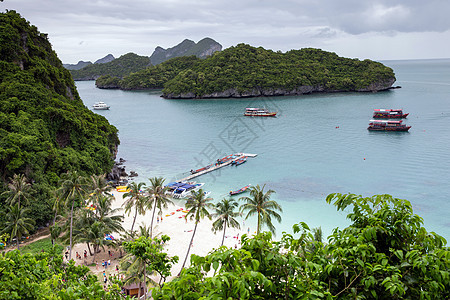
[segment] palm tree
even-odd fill
[[[238,200],[243,200],[247,203],[242,204],[240,208],[242,212],[247,211],[248,212],[245,218],[246,219],[250,216],[257,214],[257,234],[259,234],[261,229],[262,225],[266,225],[272,233],[275,233],[275,228],[272,223],[272,216],[279,222],[281,222],[281,217],[276,211],[282,212],[281,206],[275,201],[270,199],[270,195],[276,191],[270,190],[264,193],[265,184],[262,188],[258,185],[255,187],[251,187],[250,194],[251,197],[242,197]]]
[[[79,175],[77,171],[68,172],[63,174],[59,190],[58,191],[58,196],[63,200],[66,205],[71,204],[70,217],[70,245],[69,260],[71,260],[72,247],[73,215],[74,207],[76,201],[81,202],[86,194],[87,184],[87,180],[84,176]]]
[[[96,208],[94,214],[95,218],[98,222],[102,223],[104,227],[107,234],[115,232],[121,232],[124,230],[122,224],[123,219],[123,215],[116,214],[121,210],[121,208],[111,209],[113,196],[107,195],[100,195],[96,200],[94,204]]]
[[[2,195],[8,195],[7,202],[9,205],[13,205],[17,202],[20,209],[21,200],[27,204],[28,204],[31,190],[31,185],[27,181],[26,176],[23,174],[18,175],[14,173],[13,177],[8,185],[9,190],[2,193]]]
[[[128,189],[129,187],[130,191],[124,194],[124,197],[129,197],[123,204],[124,207],[125,205],[125,212],[129,214],[130,213],[132,208],[134,207],[135,209],[135,213],[131,229],[131,233],[133,230],[136,219],[138,213],[143,215],[147,206],[147,202],[141,190],[142,187],[145,186],[145,183],[137,183],[133,182],[130,184],[128,184]]]
[[[152,178],[149,178],[151,186],[147,188],[147,192],[149,193],[149,197],[151,197],[151,202],[153,206],[152,218],[150,228],[150,238],[152,238],[152,231],[154,219],[155,212],[157,207],[159,210],[159,214],[161,214],[163,208],[167,208],[169,204],[173,204],[173,202],[167,197],[165,193],[167,189],[163,184],[165,180],[161,177],[156,177]]]
[[[189,255],[190,249],[191,248],[196,231],[198,223],[205,217],[211,218],[209,211],[206,209],[211,207],[211,203],[207,203],[214,199],[210,198],[205,198],[205,195],[203,189],[196,191],[192,191],[191,195],[188,199],[186,203],[186,208],[190,211],[186,214],[186,218],[190,218],[191,220],[195,220],[195,225],[191,240],[188,247],[187,253],[180,272],[184,269],[185,264]]]
[[[222,239],[221,246],[223,246],[225,235],[226,230],[227,226],[240,229],[240,224],[235,218],[241,215],[239,212],[235,212],[234,209],[238,207],[238,203],[233,199],[229,199],[224,198],[220,202],[216,204],[214,208],[215,212],[212,215],[213,218],[217,218],[215,222],[212,224],[214,233],[219,230],[223,230],[223,235]]]
[[[14,236],[17,241],[17,248],[19,251],[19,244],[21,239],[23,235],[28,235],[29,231],[33,229],[34,225],[34,220],[25,216],[31,211],[27,208],[20,208],[19,203],[15,203],[14,205],[9,207],[9,211],[7,215],[7,220],[5,224],[5,228],[1,231],[0,235],[6,233],[10,236],[11,242]]]
[[[94,201],[101,196],[105,194],[110,195],[109,193],[108,193],[111,188],[110,184],[106,182],[105,175],[91,175],[89,179],[89,187],[90,193],[91,191],[90,198]]]

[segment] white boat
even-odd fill
[[[205,183],[185,182],[180,182],[173,185],[172,184],[173,191],[171,194],[173,198],[179,199],[180,198],[185,198],[191,195],[191,192],[199,190],[204,184]]]
[[[110,106],[103,102],[98,102],[94,104],[93,107],[94,110],[109,110]]]

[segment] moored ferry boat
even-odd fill
[[[404,124],[402,124],[402,120],[395,121],[389,120],[371,120],[367,129],[370,131],[408,131],[411,127],[412,126],[407,126]]]
[[[110,106],[103,102],[98,102],[94,104],[93,107],[94,110],[109,110]]]
[[[403,113],[402,109],[374,109],[373,116],[373,118],[388,119],[397,119],[405,118],[410,114],[408,113]]]
[[[277,113],[278,112],[271,112],[265,108],[246,108],[246,110],[244,114],[244,116],[252,116],[269,117],[275,117]]]

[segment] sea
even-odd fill
[[[235,99],[170,100],[161,98],[161,91],[128,91],[96,89],[94,81],[79,81],[75,84],[84,103],[90,110],[95,102],[103,101],[111,106],[110,110],[94,112],[107,118],[119,131],[120,144],[117,159],[124,158],[127,172],[134,171],[139,174],[133,181],[149,183],[148,178],[158,176],[165,177],[167,183],[178,180],[188,175],[190,170],[201,168],[229,154],[243,152],[258,155],[239,166],[228,166],[196,178],[197,182],[205,183],[204,190],[210,191],[214,203],[228,196],[229,190],[236,190],[248,184],[263,186],[274,191],[270,198],[279,202],[283,210],[281,223],[273,220],[276,230],[276,238],[280,238],[283,232],[292,233],[293,224],[304,222],[311,228],[321,227],[325,238],[331,234],[334,228],[344,228],[351,223],[346,217],[351,210],[339,211],[325,200],[330,193],[351,193],[368,197],[379,194],[387,194],[410,201],[416,214],[423,218],[425,228],[450,240],[450,59],[431,60],[402,60],[381,62],[394,69],[397,81],[393,84],[402,88],[376,93],[343,93],[317,94],[283,97],[267,97]],[[375,108],[401,108],[410,115],[403,122],[412,127],[408,132],[368,132],[367,127]],[[276,118],[244,117],[243,113],[247,107],[264,107],[278,113]],[[256,229],[256,218],[241,219],[241,226],[252,231]]]

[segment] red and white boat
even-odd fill
[[[246,108],[246,110],[244,114],[244,116],[251,116],[268,117],[275,117],[277,113],[278,112],[271,112],[265,108]]]
[[[235,191],[230,191],[229,193],[231,196],[234,195],[240,194],[245,192],[251,185],[250,184],[246,186],[239,189]]]
[[[373,116],[373,118],[386,119],[398,119],[405,118],[410,114],[408,113],[403,113],[402,109],[374,109]]]
[[[402,124],[402,120],[395,121],[391,120],[371,120],[367,129],[370,131],[408,131],[411,127],[412,126],[407,126],[404,124]]]

